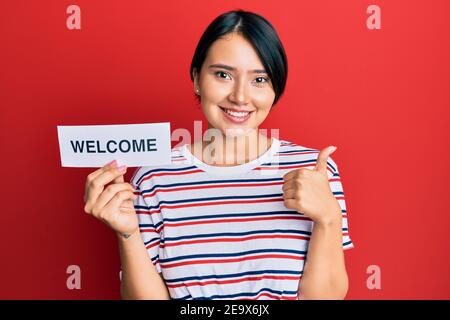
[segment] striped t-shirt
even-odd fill
[[[171,152],[172,164],[163,166],[148,166],[137,168],[130,182],[138,191],[134,206],[138,216],[141,235],[152,262],[158,272],[162,274],[172,299],[262,299],[296,299],[306,257],[313,224],[312,220],[300,213],[284,206],[282,187],[284,174],[292,170],[304,167],[314,169],[319,150],[308,148],[283,140],[273,138],[270,148],[255,160],[240,165],[223,167],[209,165],[196,158],[185,145],[173,148]],[[342,236],[344,249],[354,248],[348,233],[346,207],[343,190],[336,163],[329,157],[327,170],[330,187],[342,210]]]

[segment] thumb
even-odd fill
[[[315,170],[323,173],[327,176],[327,165],[328,157],[338,148],[334,146],[328,146],[320,151],[317,158],[316,165],[314,169]]]

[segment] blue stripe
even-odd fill
[[[176,298],[172,298],[172,300],[187,300],[193,297],[189,294],[188,295],[181,297]]]
[[[179,240],[187,239],[204,238],[210,238],[224,236],[240,236],[254,234],[262,234],[285,233],[287,234],[292,233],[311,236],[311,232],[300,230],[287,230],[276,229],[272,230],[261,230],[253,231],[238,233],[226,233],[204,234],[200,234],[184,236],[176,237],[167,237],[163,239],[157,238],[153,238],[143,243],[147,245],[156,240],[160,240],[161,245],[167,242],[171,242]],[[348,231],[348,228],[342,228],[343,233],[344,232]],[[139,225],[140,228],[148,225]],[[148,226],[153,226],[152,224]]]
[[[235,294],[225,295],[215,295],[207,297],[197,297],[192,299],[197,300],[208,300],[220,298],[230,298],[242,296],[249,296],[247,297],[255,296],[264,291],[268,291],[268,292],[280,295],[282,294],[297,295],[297,291],[284,291],[286,290],[281,291],[275,290],[268,288],[262,288],[258,291],[253,293],[249,292],[244,292]]]
[[[164,262],[170,262],[179,260],[190,259],[202,258],[225,257],[231,257],[244,256],[249,254],[262,253],[288,253],[304,255],[308,252],[304,251],[285,249],[259,249],[257,250],[253,250],[241,252],[233,253],[221,253],[201,254],[187,255],[170,258],[162,259],[159,261]]]
[[[158,205],[152,206],[147,206],[135,205],[135,208],[142,209],[150,210],[158,208],[162,204],[171,204],[196,202],[207,201],[225,200],[230,199],[247,199],[270,198],[274,198],[272,197],[278,198],[282,197],[283,193],[279,193],[277,194],[254,195],[244,196],[229,196],[217,197],[199,198],[179,200],[168,201],[161,201],[156,204]]]
[[[154,224],[139,224],[140,229],[141,227],[148,228],[152,228],[156,230],[162,223],[163,225],[163,221],[159,221],[158,223]]]
[[[298,230],[287,230],[276,229],[272,230],[260,230],[244,232],[234,233],[223,233],[203,234],[199,234],[186,236],[174,237],[166,237],[162,239],[162,243],[165,243],[167,241],[176,241],[185,239],[206,238],[222,237],[229,236],[234,236],[234,237],[247,235],[258,234],[262,234],[269,233],[267,234],[281,233],[285,233],[287,234],[292,233],[306,235],[311,235],[311,232],[304,231]]]
[[[264,163],[262,164],[263,166],[267,164],[267,165],[271,166],[276,165],[290,165],[297,164],[314,163],[314,164],[316,163],[316,159],[312,159],[310,160],[306,160],[290,162],[274,162]]]
[[[314,149],[299,149],[301,150],[297,150],[281,151],[277,153],[281,154],[285,154],[299,152],[314,151],[319,152],[318,150]]]
[[[229,274],[216,275],[196,276],[177,278],[169,279],[165,279],[166,282],[173,283],[183,281],[199,280],[216,279],[222,279],[252,275],[262,275],[267,273],[276,274],[283,274],[300,275],[304,272],[303,271],[277,270],[258,270],[254,271],[251,271],[239,273]]]
[[[149,189],[143,190],[142,193],[150,193],[156,188],[162,188],[160,189],[182,186],[187,186],[202,185],[206,184],[211,185],[222,183],[243,183],[258,182],[283,181],[283,178],[272,178],[270,179],[250,179],[228,180],[224,180],[202,181],[194,182],[180,183],[166,184],[164,185],[158,184]]]
[[[161,240],[160,237],[155,237],[157,238],[153,238],[148,241],[144,242],[144,246],[145,244],[146,246],[152,242],[156,242],[157,240]]]
[[[208,215],[204,215],[188,217],[178,218],[163,218],[164,223],[165,222],[173,222],[182,221],[197,220],[217,218],[236,217],[249,217],[277,215],[291,215],[295,216],[298,215],[298,212],[294,210],[288,211],[282,211],[263,212],[249,213],[236,213],[226,214]]]
[[[174,168],[167,168],[153,169],[148,171],[141,175],[141,176],[136,182],[137,185],[141,183],[140,182],[144,177],[153,173],[166,171],[173,172],[189,170],[193,169],[197,169],[197,167],[195,166],[188,166],[190,167]]]
[[[152,227],[150,228],[155,228],[156,229],[154,225],[152,224],[139,224],[140,229],[141,227],[145,228]]]
[[[216,218],[239,217],[255,217],[260,216],[283,215],[288,215],[297,216],[299,213],[293,209],[289,211],[277,211],[267,212],[245,213],[234,213],[228,214],[206,215],[194,216],[190,217],[174,218],[162,218],[164,219],[156,224],[157,225],[151,224],[140,224],[140,226],[154,227],[156,229],[161,223],[166,222],[173,222],[186,221],[195,220],[212,219]],[[134,205],[135,209],[143,209],[143,206]],[[346,213],[346,210],[341,210],[342,213]]]
[[[260,166],[276,166],[289,165],[298,164],[311,163],[311,162],[315,164],[317,161],[317,159],[311,159],[313,160],[308,160],[289,162],[274,162],[264,163]],[[334,173],[336,170],[334,166],[328,162],[327,161],[327,165],[331,167]]]
[[[208,215],[198,216],[179,218],[163,218],[163,220],[155,224],[139,224],[140,228],[144,227],[157,229],[160,225],[166,222],[176,222],[180,221],[199,220],[219,218],[232,217],[267,216],[280,214],[281,215],[289,215],[296,216],[300,214],[294,210],[292,211],[276,211],[272,212],[254,213],[238,213],[228,214]]]
[[[349,241],[348,241],[344,243],[343,242],[343,246],[347,246],[353,243],[352,242],[350,239]]]

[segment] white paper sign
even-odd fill
[[[170,122],[164,122],[162,123],[154,123],[123,125],[101,125],[79,126],[57,126],[61,160],[62,167],[101,167],[113,160],[116,159],[120,165],[125,165],[131,167],[171,164],[171,153]]]

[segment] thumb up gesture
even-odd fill
[[[321,223],[326,224],[336,221],[340,221],[341,217],[341,209],[330,188],[327,173],[327,162],[328,158],[337,148],[333,146],[328,146],[319,152],[315,168],[313,169],[302,168],[290,171],[283,176],[284,183],[282,188],[285,207],[291,209],[298,211],[311,219],[316,223]]]

